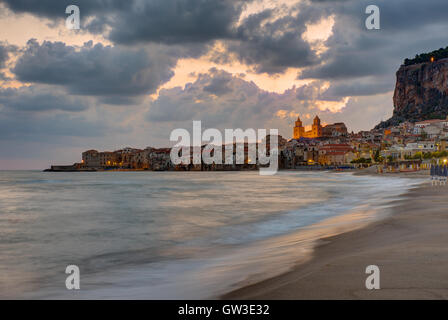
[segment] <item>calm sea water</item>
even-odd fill
[[[274,176],[261,176],[256,172],[108,172],[86,173],[46,173],[34,171],[2,171],[0,175],[0,298],[76,299],[93,298],[147,298],[151,299],[206,298],[214,297],[231,289],[287,270],[294,262],[309,255],[312,238],[327,232],[325,228],[369,219],[387,211],[388,203],[420,181],[375,177],[356,177],[349,173],[307,172],[284,171]],[[65,267],[73,263],[81,270],[81,290],[71,292],[65,288]],[[332,220],[336,217],[352,217]]]

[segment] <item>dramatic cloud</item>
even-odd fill
[[[262,128],[272,126],[274,120],[284,119],[275,124],[285,128],[292,123],[293,118],[300,114],[318,113],[326,109],[325,106],[332,106],[337,100],[326,100],[323,96],[327,88],[324,83],[316,82],[297,88],[293,88],[280,94],[264,91],[252,82],[247,81],[239,76],[233,76],[229,73],[221,70],[212,69],[206,74],[200,74],[195,82],[187,84],[184,89],[179,87],[167,90],[161,90],[158,99],[151,103],[147,118],[150,122],[188,122],[192,120],[202,120],[207,126],[221,128],[249,127],[256,128]]]
[[[23,48],[13,47],[8,43],[24,43],[7,37],[0,42],[0,139],[4,150],[19,140],[29,147],[30,141],[46,143],[60,137],[72,144],[75,138],[79,148],[86,146],[112,148],[118,144],[166,145],[171,129],[181,127],[190,128],[192,120],[203,120],[205,126],[220,128],[279,128],[282,135],[289,138],[294,120],[299,114],[308,126],[317,112],[325,122],[343,121],[352,130],[369,129],[391,114],[396,71],[404,59],[448,45],[446,37],[448,0],[420,0],[295,0],[290,1],[250,0],[80,0],[75,3],[68,0],[0,0],[0,7],[7,7],[2,16],[9,23],[19,13],[21,24],[28,19],[34,24],[50,24],[60,32],[60,36],[32,33],[39,40],[31,40]],[[71,3],[81,8],[81,31],[64,31],[65,9]],[[366,30],[364,23],[366,18],[365,9],[371,3],[381,8],[381,30]],[[68,45],[68,37],[74,35],[102,42],[101,34],[111,45],[89,42],[80,46]],[[327,31],[321,32],[319,21],[329,21]],[[187,58],[189,66],[178,63],[181,58]],[[313,42],[317,32],[326,34]],[[218,68],[206,72],[212,65]],[[281,93],[278,87],[289,89]]]
[[[423,49],[433,49],[445,45],[441,30],[445,29],[448,4],[445,0],[418,1],[414,0],[379,0],[374,3],[381,9],[381,31],[369,31],[364,28],[365,8],[371,3],[366,0],[327,1],[323,0],[304,0],[276,6],[247,15],[240,21],[243,12],[253,1],[231,0],[226,1],[206,0],[136,0],[129,1],[108,0],[81,0],[76,3],[81,9],[85,30],[96,33],[101,33],[117,44],[159,43],[172,44],[210,43],[215,40],[222,40],[227,50],[219,59],[223,60],[227,54],[251,66],[255,72],[272,74],[284,72],[287,67],[307,68],[301,74],[301,78],[334,79],[344,79],[376,75],[382,76],[396,68],[405,57],[411,56]],[[63,20],[65,7],[71,3],[67,1],[1,0],[11,11],[21,13],[26,12],[41,17]],[[325,45],[329,49],[321,58],[302,37],[308,24],[330,16],[336,17],[332,35]]]
[[[0,140],[5,140],[9,141],[10,139],[39,141],[43,138],[53,137],[74,136],[80,137],[103,136],[107,127],[104,123],[92,121],[83,116],[76,116],[68,114],[34,114],[22,112],[10,111],[1,110],[0,115]]]
[[[9,50],[6,46],[1,43],[0,44],[0,68],[4,68],[6,64],[6,62],[9,58]]]
[[[333,27],[333,32],[325,44],[328,49],[322,56],[323,61],[320,65],[307,68],[300,74],[300,78],[305,79],[309,78],[331,80],[337,82],[338,90],[344,95],[361,95],[382,93],[386,90],[385,83],[392,85],[389,91],[393,89],[394,74],[405,58],[410,57],[418,53],[437,49],[448,45],[444,32],[447,27],[446,17],[445,13],[448,9],[448,2],[441,0],[433,0],[424,2],[413,0],[396,0],[392,1],[380,0],[374,3],[380,8],[381,30],[367,30],[363,24],[367,16],[364,12],[366,7],[372,2],[351,0],[341,1],[315,1],[314,5],[323,6],[335,16],[335,23]],[[352,84],[343,85],[347,81]],[[370,84],[370,88],[366,87]]]
[[[7,70],[7,64],[11,57],[18,49],[16,46],[10,45],[8,43],[0,41],[0,81],[6,81],[10,80],[10,77],[6,75],[6,74],[3,70]]]
[[[45,41],[41,45],[35,40],[29,40],[25,52],[18,60],[12,71],[20,81],[27,82],[49,84],[66,87],[71,93],[84,95],[105,96],[118,96],[122,99],[128,97],[136,96],[154,93],[161,84],[169,80],[173,74],[171,70],[176,60],[157,48],[151,51],[151,56],[143,49],[131,49],[107,46],[100,44],[92,45],[92,42],[87,43],[82,47],[78,49],[72,46],[68,46],[61,42],[53,42]]]
[[[371,77],[364,77],[360,78],[337,81],[331,81],[331,84],[329,88],[323,95],[324,98],[329,99],[337,99],[342,97],[353,96],[368,96],[385,93],[393,91],[395,83],[394,75],[386,75],[388,76],[378,77],[373,76]]]
[[[211,0],[134,0],[127,1],[116,0],[82,0],[75,3],[80,9],[86,23],[81,26],[86,28],[91,32],[105,32],[106,29],[110,29],[109,39],[117,43],[133,44],[143,42],[179,43],[184,42],[205,42],[219,38],[229,37],[232,27],[239,17],[245,5],[252,1],[234,0],[219,1]],[[61,20],[65,18],[65,8],[74,2],[63,0],[44,0],[40,1],[20,0],[1,0],[11,11],[21,13],[26,12],[42,17]]]
[[[179,43],[192,42],[207,42],[211,40],[229,38],[232,34],[234,25],[237,21],[245,4],[251,1],[233,0],[220,1],[208,0],[154,0],[152,1],[135,1],[131,9],[119,13],[111,26],[112,30],[109,37],[113,42],[129,44],[145,42]],[[129,21],[134,22],[129,25]]]
[[[59,110],[73,112],[85,111],[88,107],[88,103],[83,99],[71,96],[62,91],[57,91],[52,88],[41,86],[38,87],[34,86],[27,87],[0,89],[0,103],[3,107],[17,110],[38,112],[52,110]]]
[[[187,84],[184,89],[179,87],[161,91],[158,99],[151,103],[150,108],[146,116],[154,138],[164,141],[168,140],[170,131],[176,128],[184,128],[191,131],[192,120],[201,120],[204,128],[212,127],[222,130],[228,128],[277,128],[283,137],[290,138],[294,122],[299,114],[305,125],[310,125],[314,116],[318,113],[324,123],[345,122],[350,130],[357,131],[372,127],[380,121],[390,116],[391,112],[391,92],[379,95],[340,99],[334,93],[327,82],[316,81],[304,86],[291,88],[280,94],[262,90],[253,83],[245,80],[240,76],[233,76],[225,71],[213,69],[208,74],[200,74],[195,82]],[[212,93],[209,87],[213,87]]]
[[[284,16],[278,16],[282,10],[270,9],[251,15],[239,22],[243,9],[253,1],[233,0],[220,1],[212,0],[166,0],[102,1],[90,0],[77,3],[81,10],[83,21],[82,30],[102,34],[111,41],[117,44],[131,45],[147,43],[202,45],[218,40],[224,41],[229,53],[241,61],[252,66],[257,72],[276,73],[282,72],[289,67],[300,67],[317,63],[316,53],[310,48],[310,44],[301,37],[306,28],[307,23],[315,22],[326,14],[325,10],[318,11],[307,5],[294,5],[291,14]],[[26,12],[42,17],[63,20],[65,7],[69,2],[60,1],[55,4],[49,0],[40,2],[19,0],[19,1],[2,0],[13,12]]]
[[[135,1],[109,0],[77,0],[76,3],[70,0],[0,0],[0,3],[6,4],[8,8],[17,13],[30,13],[42,17],[56,19],[66,19],[65,10],[67,6],[75,4],[81,8],[83,16],[101,15],[121,10],[129,10]]]
[[[347,124],[349,130],[352,131],[357,132],[361,130],[369,130],[379,123],[381,121],[389,118],[392,114],[391,101],[392,97],[392,93],[387,93],[383,94],[379,94],[372,96],[365,96],[353,98],[350,99],[345,107],[339,112],[321,112],[319,116],[328,123],[337,122],[343,122]]]
[[[227,42],[227,47],[228,51],[235,54],[239,60],[249,65],[253,65],[256,72],[262,73],[265,72],[270,74],[282,72],[289,67],[302,67],[317,63],[317,55],[312,51],[309,43],[302,39],[301,35],[306,31],[306,22],[309,22],[311,16],[306,17],[303,13],[284,17],[276,18],[276,10],[269,9],[256,14],[251,15],[244,20],[237,30],[234,39],[236,40]]]

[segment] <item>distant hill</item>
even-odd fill
[[[405,121],[409,121],[413,122],[438,118],[445,119],[448,114],[448,49],[442,49],[429,53],[417,55],[415,59],[410,60],[406,59],[405,64],[400,67],[396,74],[396,85],[393,99],[394,107],[393,115],[390,119],[379,124],[375,128],[383,128],[395,125]],[[438,54],[432,63],[431,56],[435,57],[434,53]]]

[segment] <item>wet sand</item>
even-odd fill
[[[374,222],[363,228],[318,240],[312,257],[309,261],[296,266],[291,272],[236,290],[221,297],[227,299],[448,299],[448,186],[433,187],[427,183],[413,189],[394,204],[391,215],[379,221]],[[368,265],[377,265],[380,269],[380,290],[367,290],[364,284],[368,275],[365,271]],[[426,173],[415,173],[397,174],[397,176],[429,177]]]

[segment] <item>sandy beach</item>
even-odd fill
[[[222,296],[226,299],[448,299],[448,293],[448,187],[444,186],[432,187],[429,182],[413,189],[393,204],[392,214],[381,220],[372,223],[363,228],[318,240],[313,255],[309,261],[297,266],[290,272],[232,292]],[[380,290],[367,290],[364,285],[368,275],[364,272],[368,265],[377,265],[380,269]],[[393,174],[399,176],[429,177],[426,173]]]

